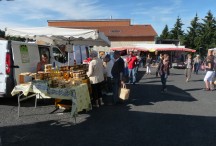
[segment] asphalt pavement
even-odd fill
[[[184,69],[171,69],[171,74],[167,80],[168,90],[165,94],[160,92],[161,86],[160,78],[155,78],[155,70],[152,71],[152,75],[145,75],[145,69],[139,69],[138,82],[134,85],[127,84],[127,87],[131,89],[130,98],[122,104],[109,106],[105,105],[99,108],[93,108],[93,110],[87,112],[83,111],[78,116],[75,123],[74,119],[70,117],[70,112],[64,112],[61,110],[51,113],[55,108],[53,104],[53,100],[40,100],[36,109],[34,106],[34,100],[31,99],[22,103],[20,111],[20,118],[17,117],[17,99],[0,99],[0,146],[66,146],[70,145],[77,146],[216,146],[216,91],[203,91],[204,85],[203,79],[205,72],[201,72],[197,75],[193,74],[190,82],[185,82]],[[111,97],[104,95],[104,100],[109,101]]]

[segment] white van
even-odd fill
[[[67,55],[64,55],[63,53],[58,47],[54,46],[50,46],[38,45],[34,43],[28,43],[15,41],[1,40],[0,41],[0,52],[1,50],[0,57],[0,97],[11,97],[11,92],[16,84],[18,83],[18,75],[23,72],[36,72],[37,63],[41,60],[41,55],[45,53],[48,57],[50,65],[51,64],[53,64],[53,66],[62,66],[67,65]]]

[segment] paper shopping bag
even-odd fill
[[[119,97],[119,98],[123,100],[127,100],[129,98],[130,90],[131,89],[127,89],[125,84],[122,84],[124,85],[120,88]]]

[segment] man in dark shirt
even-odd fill
[[[124,84],[123,78],[124,66],[124,61],[120,56],[120,52],[116,51],[114,53],[114,57],[115,61],[111,71],[111,73],[113,77],[113,83],[114,81],[113,88],[113,99],[115,105],[119,100],[119,93],[120,85],[123,84]]]

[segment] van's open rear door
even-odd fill
[[[18,80],[19,82],[18,78],[20,73],[29,72],[36,72],[37,63],[40,61],[39,57],[38,46],[39,45],[35,44],[20,42],[12,42],[12,50],[13,54],[14,66],[16,66],[16,68],[14,68],[14,76],[16,80],[17,83],[19,83]]]
[[[6,57],[7,49],[8,41],[6,40],[0,40],[0,52],[1,50],[0,57],[0,94],[5,94],[6,90],[6,76],[7,78],[6,71]]]

